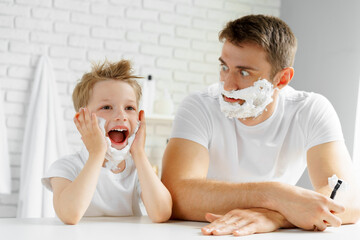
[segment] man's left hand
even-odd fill
[[[212,223],[206,226],[201,229],[204,235],[227,235],[231,234],[235,236],[242,236],[249,235],[257,233],[261,233],[272,232],[282,227],[291,227],[291,224],[279,213],[275,211],[270,210],[261,208],[253,208],[249,209],[236,209],[231,211],[224,215],[216,215],[211,213],[207,213],[205,217],[207,221]]]

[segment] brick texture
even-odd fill
[[[161,95],[165,87],[170,93],[176,109],[185,96],[194,91],[197,91],[218,80],[218,57],[222,48],[216,36],[227,21],[251,13],[263,13],[279,15],[281,0],[149,0],[113,0],[91,1],[56,0],[18,0],[14,1],[1,1],[0,6],[0,90],[4,92],[4,110],[7,127],[12,176],[12,195],[0,195],[0,217],[15,217],[19,189],[21,148],[25,125],[27,108],[36,66],[40,55],[47,54],[54,65],[58,90],[61,100],[68,141],[74,151],[81,147],[81,138],[72,121],[75,112],[71,100],[72,91],[77,81],[91,66],[90,61],[101,61],[106,58],[113,61],[127,58],[133,61],[135,73],[144,76],[151,74],[157,81],[157,95]],[[161,170],[161,158],[171,131],[172,125],[171,117],[161,118],[148,116],[146,151],[151,162]]]

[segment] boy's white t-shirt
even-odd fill
[[[126,160],[126,166],[123,172],[115,174],[108,169],[102,168],[99,176],[97,186],[90,204],[84,215],[85,216],[123,216],[142,215],[139,204],[140,200],[140,187],[136,169],[132,160]],[[89,154],[84,146],[81,151],[71,155],[65,156],[53,163],[48,170],[42,180],[43,185],[51,191],[53,190],[50,182],[50,178],[55,177],[60,177],[65,178],[73,182],[79,174],[88,159]]]
[[[288,86],[280,91],[275,111],[270,118],[255,126],[246,126],[237,119],[229,119],[221,112],[218,97],[218,84],[214,84],[205,91],[188,96],[179,107],[174,122],[171,138],[181,138],[190,140],[200,144],[208,149],[210,160],[207,178],[220,181],[243,182],[277,181],[295,185],[300,178],[306,166],[306,158],[307,150],[319,144],[338,140],[343,141],[343,135],[339,119],[331,103],[324,97],[318,94],[298,91]]]

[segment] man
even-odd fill
[[[162,180],[172,194],[173,200],[173,218],[200,221],[206,220],[212,223],[202,229],[203,234],[226,235],[224,234],[245,235],[262,232],[270,232],[279,228],[298,227],[309,230],[325,230],[328,225],[335,226],[356,222],[360,215],[360,193],[347,149],[344,142],[340,123],[335,111],[327,99],[318,94],[297,91],[288,86],[294,74],[293,63],[297,45],[296,39],[291,30],[283,21],[277,18],[263,15],[249,15],[228,23],[226,27],[220,32],[219,39],[224,42],[220,58],[220,83],[210,87],[206,91],[188,96],[179,108],[174,122],[173,133],[164,154]],[[328,186],[328,178],[335,174],[347,183],[347,190],[338,192],[334,200],[328,198],[334,189]],[[307,164],[314,191],[294,186],[301,176]]]

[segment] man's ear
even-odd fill
[[[276,87],[278,87],[280,89],[288,85],[292,79],[294,74],[294,69],[292,67],[288,67],[281,70],[278,74],[280,75],[279,78],[278,83],[277,81]]]

